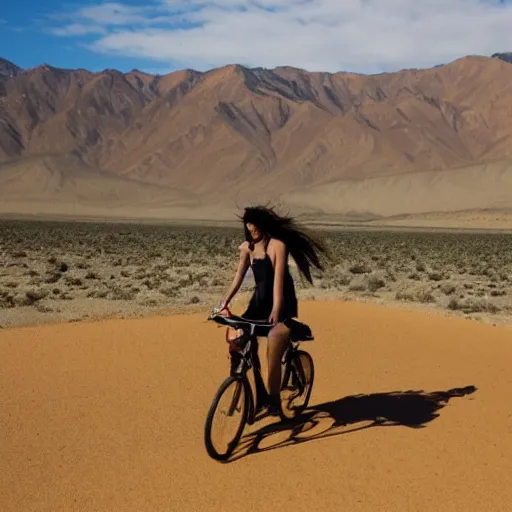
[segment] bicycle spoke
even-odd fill
[[[248,385],[243,379],[236,379],[230,376],[224,382],[219,389],[213,401],[209,411],[205,428],[205,442],[208,453],[214,458],[220,460],[224,460],[228,458],[236,445],[242,433],[247,417],[247,398],[246,394]]]
[[[283,416],[288,419],[295,417],[308,404],[311,393],[314,375],[314,368],[312,358],[307,352],[301,351],[297,351],[289,362],[289,366],[286,373],[288,376],[287,380],[283,384],[281,395]]]

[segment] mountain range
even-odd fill
[[[268,69],[230,65],[204,72],[187,69],[157,77],[137,70],[125,73],[110,69],[95,73],[82,69],[61,69],[46,65],[25,70],[0,58],[0,213],[52,213],[205,218],[229,216],[244,204],[271,201],[286,205],[299,214],[367,219],[433,213],[512,209],[512,54],[502,53],[491,57],[466,56],[441,66],[370,75],[350,73],[322,73],[287,67]]]

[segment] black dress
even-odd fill
[[[265,258],[254,258],[251,265],[255,282],[255,289],[246,310],[241,316],[253,320],[268,320],[273,308],[274,268],[271,260],[266,251],[268,243],[265,246]],[[285,267],[285,272],[283,286],[283,299],[279,316],[278,322],[282,322],[298,316],[298,306],[293,279],[289,271],[288,262]]]

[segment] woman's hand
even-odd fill
[[[223,312],[227,313],[228,311],[229,304],[225,301],[227,300],[221,300],[223,301],[219,304],[218,309],[219,314],[222,314]]]
[[[268,320],[269,322],[270,323],[274,325],[278,323],[279,321],[279,316],[280,312],[279,309],[273,309],[270,315]]]

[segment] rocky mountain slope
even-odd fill
[[[16,76],[20,73],[21,69],[17,66],[9,61],[0,57],[0,80]]]
[[[240,201],[284,197],[290,192],[301,198],[301,205],[327,212],[333,208],[322,204],[322,195],[308,202],[308,192],[339,183],[375,183],[385,178],[426,181],[419,175],[427,171],[446,172],[471,166],[474,170],[512,157],[512,66],[502,58],[464,57],[440,67],[374,75],[313,73],[294,68],[248,69],[234,64],[202,73],[187,69],[164,76],[152,76],[136,70],[125,74],[110,69],[97,74],[84,70],[57,69],[47,65],[23,71],[4,60],[0,64],[0,163],[0,184],[4,170],[23,161],[26,176],[32,166],[24,164],[46,158],[72,158],[73,166],[90,169],[116,179],[157,186],[174,197],[176,190],[205,204],[233,204]],[[383,214],[375,204],[366,204],[363,196],[358,210]],[[405,191],[398,187],[395,204],[403,203]],[[508,180],[508,169],[500,167],[499,178]],[[491,192],[486,207],[492,207],[497,200]],[[2,194],[9,196],[6,184]],[[464,202],[471,209],[472,200]],[[502,193],[498,201],[504,206]],[[504,184],[498,179],[497,189]]]
[[[501,53],[493,53],[491,57],[500,59],[506,62],[511,63],[512,63],[512,52],[505,52]]]

